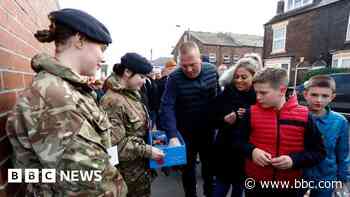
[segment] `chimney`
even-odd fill
[[[284,12],[285,3],[284,0],[280,0],[279,2],[278,0],[277,9],[277,15],[283,14]]]

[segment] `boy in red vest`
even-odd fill
[[[300,196],[303,190],[293,188],[295,181],[301,179],[302,173],[300,169],[313,166],[319,163],[325,156],[325,152],[323,142],[320,133],[312,121],[311,115],[306,107],[298,105],[297,99],[295,95],[286,100],[286,94],[288,83],[288,78],[287,73],[284,69],[268,68],[258,73],[254,78],[253,83],[257,98],[257,103],[251,107],[240,121],[241,125],[240,131],[243,138],[243,151],[247,158],[245,166],[246,174],[248,178],[252,178],[255,182],[255,188],[251,189],[251,185],[246,185],[246,197],[273,196],[280,196],[284,197],[293,196]],[[261,185],[262,181],[275,181],[274,183],[279,185],[265,187]],[[289,186],[281,186],[283,182],[288,183],[289,180]]]

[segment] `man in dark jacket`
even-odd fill
[[[211,197],[212,187],[212,177],[209,171],[209,154],[213,138],[213,132],[211,132],[207,124],[208,112],[208,106],[212,99],[214,99],[219,90],[218,77],[215,67],[208,63],[202,63],[198,46],[192,42],[185,42],[180,48],[180,68],[171,73],[168,79],[162,99],[161,104],[161,127],[166,130],[170,139],[170,145],[176,146],[180,144],[177,136],[177,132],[181,133],[185,140],[187,152],[187,164],[183,169],[182,179],[186,197],[196,197],[196,185],[195,164],[197,153],[199,153],[202,165],[202,176],[204,180],[204,194]]]

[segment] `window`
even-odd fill
[[[216,63],[216,54],[214,53],[210,53],[209,56],[209,62],[212,63]]]
[[[349,13],[348,23],[347,30],[346,41],[350,41],[350,15]]]
[[[281,64],[281,68],[282,68],[288,71],[289,67],[289,64]]]
[[[295,8],[301,7],[302,5],[302,0],[295,0],[294,5]]]
[[[233,63],[235,63],[239,61],[240,57],[239,55],[234,55],[233,58]]]
[[[287,0],[287,4],[286,2],[287,8],[286,6],[287,10],[286,8],[287,11],[299,8],[313,3],[313,0]]]
[[[344,51],[346,52],[339,52],[333,55],[332,63],[332,67],[335,68],[350,68],[350,52],[348,51]]]
[[[340,67],[345,68],[350,68],[350,58],[346,59],[344,59],[343,58],[342,63]]]
[[[338,59],[333,59],[332,63],[332,67],[334,67],[334,68],[338,66]]]
[[[223,63],[227,64],[231,63],[231,59],[229,55],[224,55],[223,58]]]
[[[288,8],[287,6],[288,10],[293,9],[293,4],[294,6],[293,2],[295,1],[291,0],[288,0]]]
[[[287,58],[281,58],[265,59],[264,63],[265,62],[264,66],[265,68],[267,67],[278,68],[282,68],[286,70],[287,70],[288,75],[289,75],[291,67],[291,58],[289,57],[285,57]]]
[[[287,25],[286,23],[285,25],[281,25],[276,27],[273,27],[273,40],[272,49],[272,53],[285,52],[286,39]]]

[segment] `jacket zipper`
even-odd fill
[[[277,130],[276,145],[276,157],[279,157],[280,151],[279,153],[280,149],[280,123],[279,118],[280,120],[280,114],[278,110],[276,115],[277,123]],[[273,180],[277,179],[276,178],[277,170],[276,168],[273,168]]]

